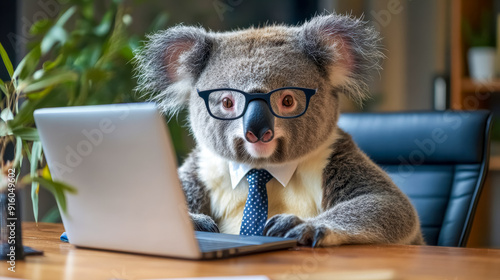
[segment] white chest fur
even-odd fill
[[[268,218],[278,214],[294,214],[301,218],[310,218],[319,214],[322,210],[321,206],[323,190],[322,174],[331,153],[330,142],[304,158],[300,161],[294,174],[286,187],[282,186],[276,179],[272,179],[267,185],[268,197]],[[210,191],[211,215],[217,223],[222,233],[239,234],[243,212],[248,193],[248,183],[244,180],[234,189],[232,189],[229,172],[228,161],[218,156],[206,149],[201,149],[199,160],[200,178]]]

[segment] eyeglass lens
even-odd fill
[[[222,91],[215,91],[209,94],[209,110],[215,117],[226,119],[240,117],[243,113],[246,104],[245,95],[236,91],[224,90]],[[300,115],[305,111],[307,104],[307,96],[302,90],[294,89],[284,89],[282,90],[275,91],[269,95],[271,110],[277,115],[283,117],[294,117]]]

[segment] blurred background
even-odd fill
[[[473,73],[467,55],[471,47],[490,48],[486,52],[496,52],[497,15],[500,10],[500,1],[490,0],[473,1],[457,0],[287,0],[192,0],[176,1],[154,0],[95,1],[87,0],[1,0],[0,5],[0,40],[12,59],[15,65],[33,48],[33,44],[49,32],[44,24],[32,25],[38,21],[56,22],[70,6],[76,6],[77,10],[70,19],[67,28],[79,28],[84,32],[93,32],[91,37],[54,34],[51,42],[55,44],[75,40],[80,45],[88,41],[92,44],[68,54],[69,61],[77,61],[82,54],[87,55],[84,60],[91,60],[93,56],[92,48],[100,45],[99,38],[107,38],[102,44],[112,42],[119,47],[114,58],[109,63],[105,73],[97,72],[83,64],[76,70],[99,77],[109,84],[110,75],[121,81],[120,93],[110,96],[105,86],[90,92],[83,99],[59,101],[67,105],[92,104],[135,101],[141,100],[131,92],[135,82],[130,66],[131,50],[141,46],[145,34],[181,23],[188,25],[199,25],[214,31],[222,31],[274,23],[299,24],[319,13],[326,11],[362,16],[381,32],[385,56],[382,71],[373,73],[373,79],[370,86],[372,98],[360,107],[347,100],[342,100],[342,111],[397,111],[420,110],[475,109],[486,108],[495,112],[499,110],[500,100],[495,93],[500,90],[500,83],[496,79],[495,69],[485,83],[485,73]],[[496,140],[500,140],[496,124],[493,133],[493,153],[489,177],[477,212],[469,246],[476,247],[500,247],[500,202],[500,179],[500,157],[496,157]],[[185,130],[182,115],[178,120],[173,119],[169,122],[180,164],[192,146],[192,140]],[[42,189],[40,193],[40,221],[58,221],[58,214],[53,197]],[[106,26],[110,14],[119,16],[123,24],[119,40],[112,36],[113,41],[108,41]],[[28,186],[21,194],[24,198],[23,207],[24,220],[33,220]],[[59,50],[55,48],[41,56],[40,60],[48,59],[57,60]],[[8,81],[8,73],[0,66],[0,78]]]

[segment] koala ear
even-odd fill
[[[205,67],[209,57],[212,46],[212,40],[204,29],[196,27],[189,27],[180,25],[148,36],[148,41],[144,47],[136,53],[135,59],[136,67],[136,75],[138,79],[138,85],[136,90],[148,96],[149,100],[156,102],[165,114],[176,114],[186,105],[189,98],[190,93],[195,82]]]
[[[379,62],[384,56],[380,50],[380,41],[379,32],[366,22],[346,15],[331,14],[327,15],[317,16],[306,22],[300,27],[299,38],[299,44],[302,49],[322,70],[326,72],[331,84],[340,88],[356,101],[360,103],[368,96],[368,87],[367,83],[369,79],[370,70],[375,69],[381,69]]]

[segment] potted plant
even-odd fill
[[[495,75],[495,67],[496,55],[493,13],[483,12],[481,19],[480,29],[475,31],[469,21],[464,21],[463,26],[463,33],[467,44],[469,48],[467,54],[469,69],[469,73],[471,78],[477,81],[484,81],[493,79]]]
[[[1,44],[0,49],[1,60],[9,73],[10,81],[0,81],[0,199],[2,199],[0,218],[2,226],[2,257],[5,257],[12,244],[8,242],[8,235],[3,226],[16,221],[15,234],[15,248],[18,260],[22,258],[21,222],[16,191],[16,186],[31,184],[31,197],[35,221],[38,221],[38,194],[40,185],[52,192],[60,209],[66,210],[65,192],[75,192],[74,188],[61,182],[53,181],[44,159],[42,147],[34,124],[33,113],[37,108],[83,105],[105,104],[138,101],[132,92],[136,85],[131,62],[134,49],[140,45],[140,38],[128,35],[127,28],[133,20],[119,0],[110,2],[102,18],[96,19],[94,15],[94,1],[69,0],[67,8],[63,10],[56,20],[42,20],[34,23],[30,31],[38,39],[29,45],[30,51],[15,68]],[[29,174],[21,174],[20,170],[25,158],[30,162]],[[165,23],[165,15],[161,15],[155,28]],[[8,159],[5,152],[9,149],[14,149],[14,156]]]
[[[28,45],[30,51],[15,68],[0,43],[0,67],[6,67],[11,81],[0,81],[0,194],[4,192],[7,202],[0,212],[0,219],[9,217],[7,205],[12,186],[31,185],[31,199],[35,221],[39,221],[38,212],[38,193],[41,186],[52,192],[60,210],[66,210],[65,192],[75,192],[74,188],[61,182],[53,181],[45,161],[43,151],[34,122],[33,113],[38,108],[119,103],[140,101],[140,97],[135,96],[134,91],[136,83],[131,62],[135,48],[140,47],[142,38],[129,34],[128,29],[132,22],[132,18],[121,0],[109,1],[105,12],[102,17],[96,18],[94,12],[96,3],[102,6],[106,4],[95,1],[67,0],[58,18],[54,20],[45,19],[34,23],[29,32],[38,38]],[[188,133],[177,121],[168,122],[174,146],[180,157],[190,150],[189,144],[186,140]],[[168,17],[166,13],[161,13],[153,20],[147,32],[151,32],[165,27]],[[24,159],[30,163],[29,173],[25,175],[19,171]],[[15,235],[18,240],[16,245],[21,245],[20,216],[17,210],[18,231]],[[10,148],[14,150],[14,157],[5,158],[5,151]],[[18,259],[22,258],[22,246],[16,246]],[[2,243],[7,240],[2,237]]]

